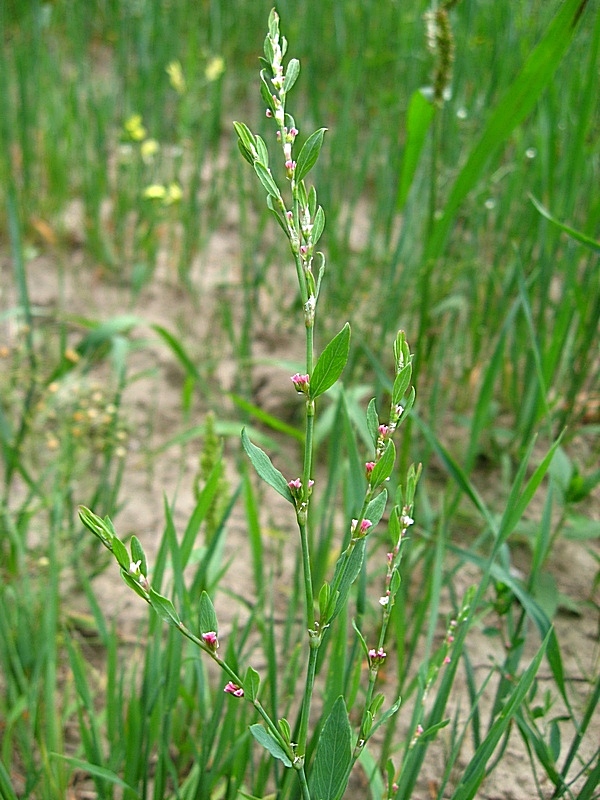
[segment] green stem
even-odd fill
[[[298,772],[302,793],[303,800],[310,800],[310,794],[307,781],[306,774],[304,766],[298,771]]]
[[[302,708],[297,753],[303,757],[306,755],[306,745],[308,734],[308,726],[310,714],[310,710],[315,678],[318,652],[321,641],[321,631],[317,634],[311,634],[309,658],[303,702]]]

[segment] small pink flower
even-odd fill
[[[385,425],[381,424],[383,425],[379,425],[378,430],[379,435],[382,439],[383,438],[387,437],[390,431],[389,426]]]
[[[367,519],[363,519],[360,524],[359,535],[364,536],[369,529],[372,525],[371,521]],[[358,525],[358,520],[353,518],[351,525],[351,532],[356,534]]]
[[[244,696],[244,692],[243,688],[231,681],[229,681],[224,688],[224,692],[231,694],[239,698]]]
[[[365,471],[367,479],[370,479],[371,474],[375,466],[375,462],[371,461],[365,463]]]
[[[294,170],[296,166],[296,162],[290,159],[286,160],[285,165],[286,169],[290,172]]]
[[[296,373],[291,379],[297,392],[301,394],[308,394],[310,378],[308,374],[302,374]]]
[[[444,659],[443,664],[446,665],[447,665],[451,663],[451,658],[448,656],[447,655]]]
[[[211,650],[216,651],[219,646],[217,634],[215,631],[211,631],[202,634],[202,639],[204,642]]]
[[[370,649],[368,654],[372,665],[378,665],[382,663],[385,659],[387,655],[381,646],[378,650]]]
[[[416,735],[419,736],[422,734],[424,729],[423,728],[421,724],[418,724],[416,730]]]
[[[273,114],[270,108],[267,108],[265,113],[267,118],[272,118],[273,116]]]

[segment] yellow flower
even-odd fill
[[[225,64],[224,59],[220,56],[214,56],[209,61],[205,69],[205,77],[210,83],[215,81],[225,72]]]
[[[142,142],[140,147],[140,151],[143,159],[146,162],[150,162],[159,149],[159,143],[154,139],[147,139]]]
[[[153,184],[146,187],[143,193],[144,198],[151,199],[164,199],[166,195],[166,190],[164,186],[160,184]]]
[[[142,123],[142,116],[139,114],[134,114],[125,121],[124,127],[130,138],[136,141],[141,141],[146,138],[147,132]]]
[[[167,65],[166,70],[172,87],[176,90],[178,94],[184,94],[186,87],[186,85],[181,64],[179,60],[174,60]]]
[[[182,198],[182,190],[180,186],[177,182],[171,182],[168,187],[166,195],[164,199],[165,205],[170,205],[174,203],[179,202]]]

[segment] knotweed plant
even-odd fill
[[[348,603],[350,591],[362,568],[368,542],[384,515],[388,499],[387,484],[394,468],[396,454],[394,436],[413,405],[416,391],[411,387],[412,357],[403,331],[398,333],[393,346],[395,375],[388,416],[380,418],[373,398],[365,412],[373,448],[365,459],[365,491],[358,517],[348,521],[347,531],[331,579],[316,587],[313,582],[310,546],[315,469],[313,439],[318,399],[339,380],[348,358],[351,334],[348,322],[316,358],[314,337],[321,285],[325,272],[325,256],[316,249],[325,225],[325,213],[318,203],[316,189],[305,180],[317,161],[324,140],[325,128],[316,130],[297,148],[299,131],[292,116],[285,110],[288,96],[300,73],[299,60],[291,59],[284,70],[287,41],[280,33],[278,15],[271,11],[261,70],[261,92],[267,115],[272,120],[283,166],[283,189],[271,170],[268,146],[243,123],[234,123],[242,156],[250,163],[267,194],[267,205],[287,237],[295,268],[303,310],[306,347],[305,371],[291,376],[291,389],[304,397],[305,424],[304,457],[298,476],[285,477],[243,430],[242,445],[259,476],[292,506],[298,529],[302,556],[306,642],[306,677],[297,726],[284,719],[273,719],[261,702],[261,676],[250,664],[243,673],[219,653],[219,626],[213,603],[206,592],[202,595],[199,631],[188,629],[172,602],[152,588],[147,559],[138,537],[132,537],[129,551],[117,535],[109,519],[101,519],[86,508],[80,508],[81,520],[115,556],[127,584],[224,671],[224,691],[236,699],[251,702],[262,720],[249,728],[254,738],[288,768],[296,771],[304,800],[342,797],[353,766],[374,733],[400,706],[399,700],[384,709],[384,694],[376,692],[379,669],[386,660],[385,642],[390,617],[400,583],[400,564],[407,531],[413,523],[413,505],[420,467],[411,466],[397,491],[388,520],[390,541],[384,582],[380,594],[381,622],[376,640],[368,641],[356,627],[368,678],[359,725],[353,731],[343,695],[336,699],[321,731],[311,761],[306,756],[311,737],[310,722],[320,648],[336,618]]]
[[[413,686],[414,699],[403,746],[401,768],[396,770],[389,759],[379,771],[367,746],[377,730],[393,731],[392,721],[400,708],[400,697],[387,698],[381,690],[381,670],[394,644],[388,634],[401,583],[400,567],[411,527],[420,466],[411,465],[400,478],[387,513],[388,492],[396,461],[395,435],[413,406],[412,357],[404,332],[398,332],[393,343],[394,375],[387,414],[379,416],[374,398],[368,403],[362,423],[371,448],[365,453],[352,504],[356,511],[343,523],[337,560],[326,580],[312,579],[323,567],[315,562],[315,499],[319,497],[319,473],[315,467],[315,419],[324,394],[339,381],[349,356],[351,332],[348,322],[317,356],[315,337],[326,259],[317,247],[325,226],[325,212],[318,202],[317,189],[306,182],[324,144],[325,128],[320,128],[304,138],[287,108],[288,96],[301,73],[298,59],[285,61],[287,42],[280,32],[278,14],[270,13],[260,76],[261,96],[271,122],[278,155],[272,166],[267,142],[242,122],[234,122],[240,150],[266,192],[266,204],[288,240],[298,285],[304,322],[305,356],[304,369],[291,376],[290,386],[304,401],[303,457],[296,474],[283,476],[266,453],[242,430],[241,443],[258,476],[290,505],[298,530],[301,566],[304,684],[297,701],[295,720],[279,716],[264,678],[251,664],[241,665],[230,642],[221,648],[219,620],[209,593],[201,592],[197,621],[187,625],[172,601],[155,589],[144,549],[135,535],[127,548],[109,520],[81,507],[81,520],[115,556],[126,584],[223,671],[222,689],[231,703],[251,703],[258,719],[249,726],[252,738],[273,757],[272,784],[279,798],[301,797],[305,800],[341,800],[357,760],[371,765],[371,795],[398,799],[411,797],[430,742],[449,721],[444,714],[468,628],[484,598],[494,561],[548,467],[551,452],[520,494],[525,466],[515,482],[513,507],[499,525],[489,516],[495,541],[478,588],[471,590],[448,623],[438,649],[429,646]],[[368,552],[382,549],[369,547],[386,513],[387,535],[381,586],[373,600],[381,618],[375,632],[357,612],[352,642],[343,635],[335,640],[349,649],[341,664],[362,659],[362,691],[350,680],[341,683],[348,691],[337,692],[340,682],[322,680],[321,667],[332,651],[327,648],[341,619],[349,619],[353,586],[365,573]],[[473,797],[485,776],[487,764],[534,680],[549,636],[521,678],[505,690],[495,720],[479,744],[452,797],[462,800]],[[440,788],[440,797],[460,752],[464,731],[458,734],[454,725],[452,744]],[[432,604],[430,630],[437,620],[437,600]],[[230,797],[256,797],[233,789]]]

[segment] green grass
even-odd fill
[[[579,614],[598,614],[597,581],[578,602],[560,595],[552,560],[566,540],[598,561],[598,381],[600,168],[598,75],[600,19],[594,2],[462,0],[450,13],[455,49],[451,97],[434,111],[418,91],[431,83],[436,59],[425,47],[423,15],[429,3],[278,3],[291,54],[302,62],[291,99],[301,144],[316,127],[328,128],[313,178],[328,219],[321,245],[327,257],[317,344],[320,349],[350,318],[353,343],[343,381],[320,407],[316,431],[319,478],[310,543],[316,588],[328,578],[339,539],[339,513],[356,518],[363,495],[367,399],[374,394],[382,407],[390,391],[389,346],[400,326],[412,341],[418,402],[398,443],[399,469],[388,486],[391,498],[412,460],[425,464],[414,510],[418,529],[403,553],[403,579],[390,622],[385,709],[401,694],[402,710],[391,716],[359,763],[372,774],[371,797],[417,797],[423,770],[446,747],[437,776],[438,797],[473,798],[488,769],[502,769],[504,749],[512,735],[522,738],[540,796],[598,798],[600,756],[591,727],[600,697],[598,653],[578,695],[564,671],[564,645],[550,624],[565,606]],[[101,798],[298,797],[294,774],[259,748],[247,729],[257,718],[248,704],[232,702],[195,648],[151,611],[125,652],[116,621],[106,618],[93,578],[109,564],[76,517],[81,502],[118,523],[128,422],[127,391],[137,377],[135,356],[157,346],[184,372],[180,420],[167,450],[210,442],[209,408],[217,412],[214,428],[234,448],[243,422],[263,448],[292,454],[306,440],[297,419],[281,419],[258,406],[252,393],[257,332],[303,326],[288,251],[264,205],[262,188],[238,153],[231,121],[242,118],[271,145],[273,138],[257,89],[258,60],[271,4],[244,2],[63,2],[0,3],[0,221],[0,244],[10,291],[2,295],[0,381],[0,794],[9,798],[63,798],[75,775],[85,774]],[[178,500],[168,496],[152,584],[171,598],[189,629],[199,630],[202,592],[237,609],[238,621],[223,647],[242,675],[248,663],[261,663],[261,701],[274,720],[286,717],[298,733],[304,662],[294,597],[304,592],[300,569],[292,576],[285,605],[277,594],[274,523],[262,517],[269,498],[240,460],[230,487],[217,467],[219,447],[205,446],[196,507],[180,533],[175,527]],[[354,622],[375,640],[387,540],[380,534],[357,581],[350,608],[338,614],[315,666],[323,701],[306,753],[314,759],[320,729],[342,693],[352,721],[360,715],[365,692]],[[61,295],[55,310],[31,302],[34,257],[48,256],[62,285],[121,286],[123,304],[101,319],[73,314]],[[227,228],[235,208],[240,245],[239,283],[220,287],[217,309],[198,293],[197,271],[211,236]],[[165,277],[216,322],[209,341],[197,341],[192,321],[146,319],[143,294]],[[248,530],[253,586],[232,592],[223,555],[234,507]],[[93,638],[89,643],[67,613],[69,587],[85,596]],[[476,671],[470,636],[483,628],[496,659],[484,673]],[[233,394],[225,398],[213,374],[223,357],[236,361]],[[454,682],[464,671],[469,708],[454,714]],[[444,638],[450,618],[460,619],[447,666]],[[477,574],[477,587],[462,612],[464,574]],[[388,759],[401,769],[398,790],[386,787]],[[543,656],[551,694],[543,696],[536,675]],[[179,62],[186,84],[170,79],[166,66]],[[91,401],[106,423],[97,427],[86,414]],[[467,744],[475,754],[466,769],[458,767]],[[67,220],[75,208],[82,219],[75,231]],[[149,199],[143,191],[158,184],[165,192]]]

